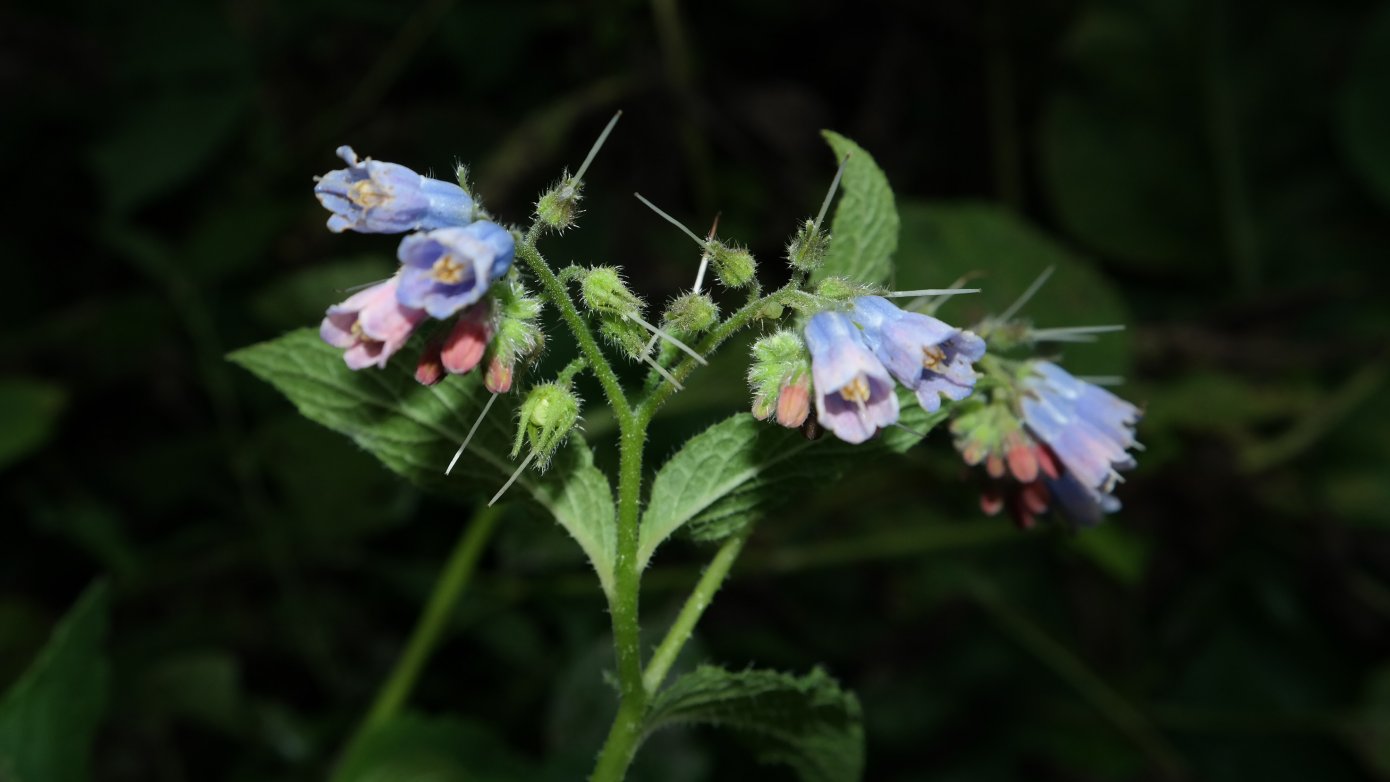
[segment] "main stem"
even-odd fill
[[[557,309],[576,340],[583,355],[602,386],[615,415],[620,422],[632,415],[631,407],[615,373],[588,326],[579,312],[565,287],[536,248],[534,243],[538,233],[534,228],[522,242],[517,245],[516,252],[525,262],[544,288],[547,298]]]
[[[345,758],[371,730],[384,724],[397,714],[409,696],[424,666],[437,645],[455,605],[469,582],[484,548],[492,533],[499,517],[499,508],[485,507],[479,511],[466,526],[437,581],[430,597],[415,626],[404,650],[387,680],[383,683],[371,708],[343,753]]]
[[[624,777],[640,743],[647,698],[643,680],[639,617],[639,574],[637,564],[639,536],[639,502],[642,479],[642,464],[645,441],[645,427],[631,411],[620,417],[617,549],[615,563],[614,594],[609,598],[620,694],[619,708],[591,778],[591,782],[620,782]]]
[[[640,421],[627,398],[614,371],[566,289],[534,245],[542,230],[537,222],[516,250],[543,287],[548,300],[555,306],[578,343],[585,358],[603,388],[619,425],[620,465],[618,487],[618,511],[613,594],[608,595],[620,692],[619,709],[591,779],[597,782],[621,782],[640,742],[647,697],[643,684],[639,616],[639,574],[637,564],[639,536],[639,507],[646,422]]]

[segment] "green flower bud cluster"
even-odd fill
[[[726,245],[716,240],[706,242],[706,248],[718,279],[725,286],[736,289],[756,285],[757,264],[753,256],[746,248]]]
[[[574,225],[581,211],[579,205],[582,199],[582,182],[576,178],[569,175],[567,170],[558,183],[553,186],[538,199],[535,210],[536,217],[545,225],[560,234]]]
[[[511,456],[515,459],[528,442],[541,471],[547,468],[554,454],[565,441],[578,423],[581,401],[566,384],[548,382],[534,386],[523,403],[519,413],[519,421]]]
[[[609,266],[596,266],[576,273],[580,283],[580,299],[586,308],[600,319],[599,330],[601,336],[612,345],[631,357],[638,358],[644,354],[649,334],[640,323],[634,320],[633,316],[639,317],[646,303],[628,288],[617,269]]]
[[[752,413],[760,419],[766,419],[777,413],[778,422],[785,426],[796,427],[804,422],[809,412],[809,395],[811,376],[810,356],[800,335],[790,330],[781,330],[757,341],[752,348],[752,360],[747,377],[753,396]]]
[[[830,239],[829,233],[819,229],[815,221],[808,219],[802,226],[788,244],[787,251],[787,259],[793,269],[804,272],[811,272],[820,267],[824,260],[829,247]]]
[[[538,358],[544,347],[544,335],[538,324],[543,304],[538,297],[531,295],[517,277],[511,276],[505,283],[494,287],[493,298],[496,317],[493,340],[489,347],[485,382],[490,391],[501,393],[510,390],[515,366],[519,362],[532,362]]]
[[[709,295],[702,293],[686,293],[673,300],[668,306],[663,316],[663,326],[683,337],[700,333],[708,329],[718,320],[719,314],[718,308]]]

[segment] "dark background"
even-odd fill
[[[321,779],[388,670],[469,510],[422,496],[345,439],[307,422],[223,354],[317,320],[344,287],[382,277],[392,264],[393,238],[327,233],[310,178],[337,166],[336,145],[446,176],[458,160],[471,165],[479,194],[501,221],[526,223],[535,195],[582,156],[613,110],[625,115],[593,168],[581,227],[545,247],[555,261],[619,263],[653,303],[690,283],[696,260],[689,243],[630,198],[638,189],[700,231],[721,211],[721,235],[749,243],[773,283],[786,237],[819,203],[835,163],[818,130],[831,127],[859,141],[888,173],[904,220],[898,282],[941,286],[972,269],[987,293],[941,312],[958,324],[1005,305],[1047,264],[1060,270],[1025,312],[1044,327],[1126,321],[1129,332],[1067,354],[1080,370],[1126,378],[1118,392],[1145,405],[1140,466],[1118,492],[1126,507],[1104,527],[1074,535],[1052,525],[1025,534],[981,514],[944,430],[904,459],[871,460],[844,482],[807,493],[757,531],[737,572],[701,625],[699,645],[716,662],[803,671],[820,662],[863,699],[870,779],[1390,779],[1390,413],[1385,402],[1390,180],[1390,4],[1366,1],[1120,0],[674,3],[230,0],[226,2],[20,3],[0,7],[0,137],[5,269],[0,356],[0,688],[16,680],[85,585],[104,574],[115,606],[107,648],[115,672],[92,762],[98,781]],[[608,723],[606,611],[577,549],[554,525],[509,515],[411,703],[498,753],[545,761],[553,779],[581,779]],[[790,779],[782,769],[761,769],[727,736],[701,731],[667,734],[646,749],[634,779]],[[700,426],[748,405],[737,346],[662,418],[651,466]],[[645,580],[644,617],[659,632],[709,552],[682,542],[665,548]],[[588,438],[606,452],[613,434],[591,388]]]

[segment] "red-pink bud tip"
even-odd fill
[[[489,363],[485,377],[485,387],[494,394],[506,393],[510,390],[513,380],[513,365],[503,364],[495,356]]]

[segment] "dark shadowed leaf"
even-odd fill
[[[106,585],[99,583],[89,588],[54,631],[47,645],[18,682],[0,700],[0,778],[7,782],[82,782],[87,779],[93,737],[105,711],[110,671],[103,649],[108,623],[108,598]]]
[[[394,471],[428,490],[476,499],[491,496],[516,469],[508,455],[512,434],[511,397],[502,397],[487,416],[450,477],[443,471],[489,397],[478,373],[450,378],[430,388],[417,383],[404,355],[384,369],[353,372],[344,365],[341,352],[323,343],[312,330],[302,329],[234,353],[229,357],[284,393],[307,418],[346,435]],[[614,545],[612,493],[606,477],[592,463],[592,452],[576,437],[569,447],[563,448],[546,474],[525,473],[511,490],[515,498],[528,497],[546,509],[577,541],[595,568],[606,592],[610,588]]]
[[[940,413],[927,415],[912,396],[900,393],[901,423],[911,431],[895,428],[862,445],[849,445],[828,434],[813,442],[797,430],[790,430],[742,412],[691,438],[659,471],[653,483],[651,497],[642,519],[639,566],[644,568],[659,545],[673,533],[688,524],[688,532],[697,540],[719,540],[732,534],[804,493],[808,486],[831,481],[858,461],[886,451],[904,451],[945,417]]]
[[[733,672],[712,666],[702,666],[676,680],[653,698],[648,718],[648,732],[679,725],[709,725],[734,731],[756,754],[761,763],[789,765],[803,782],[852,782],[861,778],[864,761],[864,740],[859,699],[843,689],[820,668],[803,677],[773,671],[751,670]]]
[[[48,439],[66,400],[64,389],[50,383],[26,378],[0,378],[0,469],[7,467],[42,446]]]

